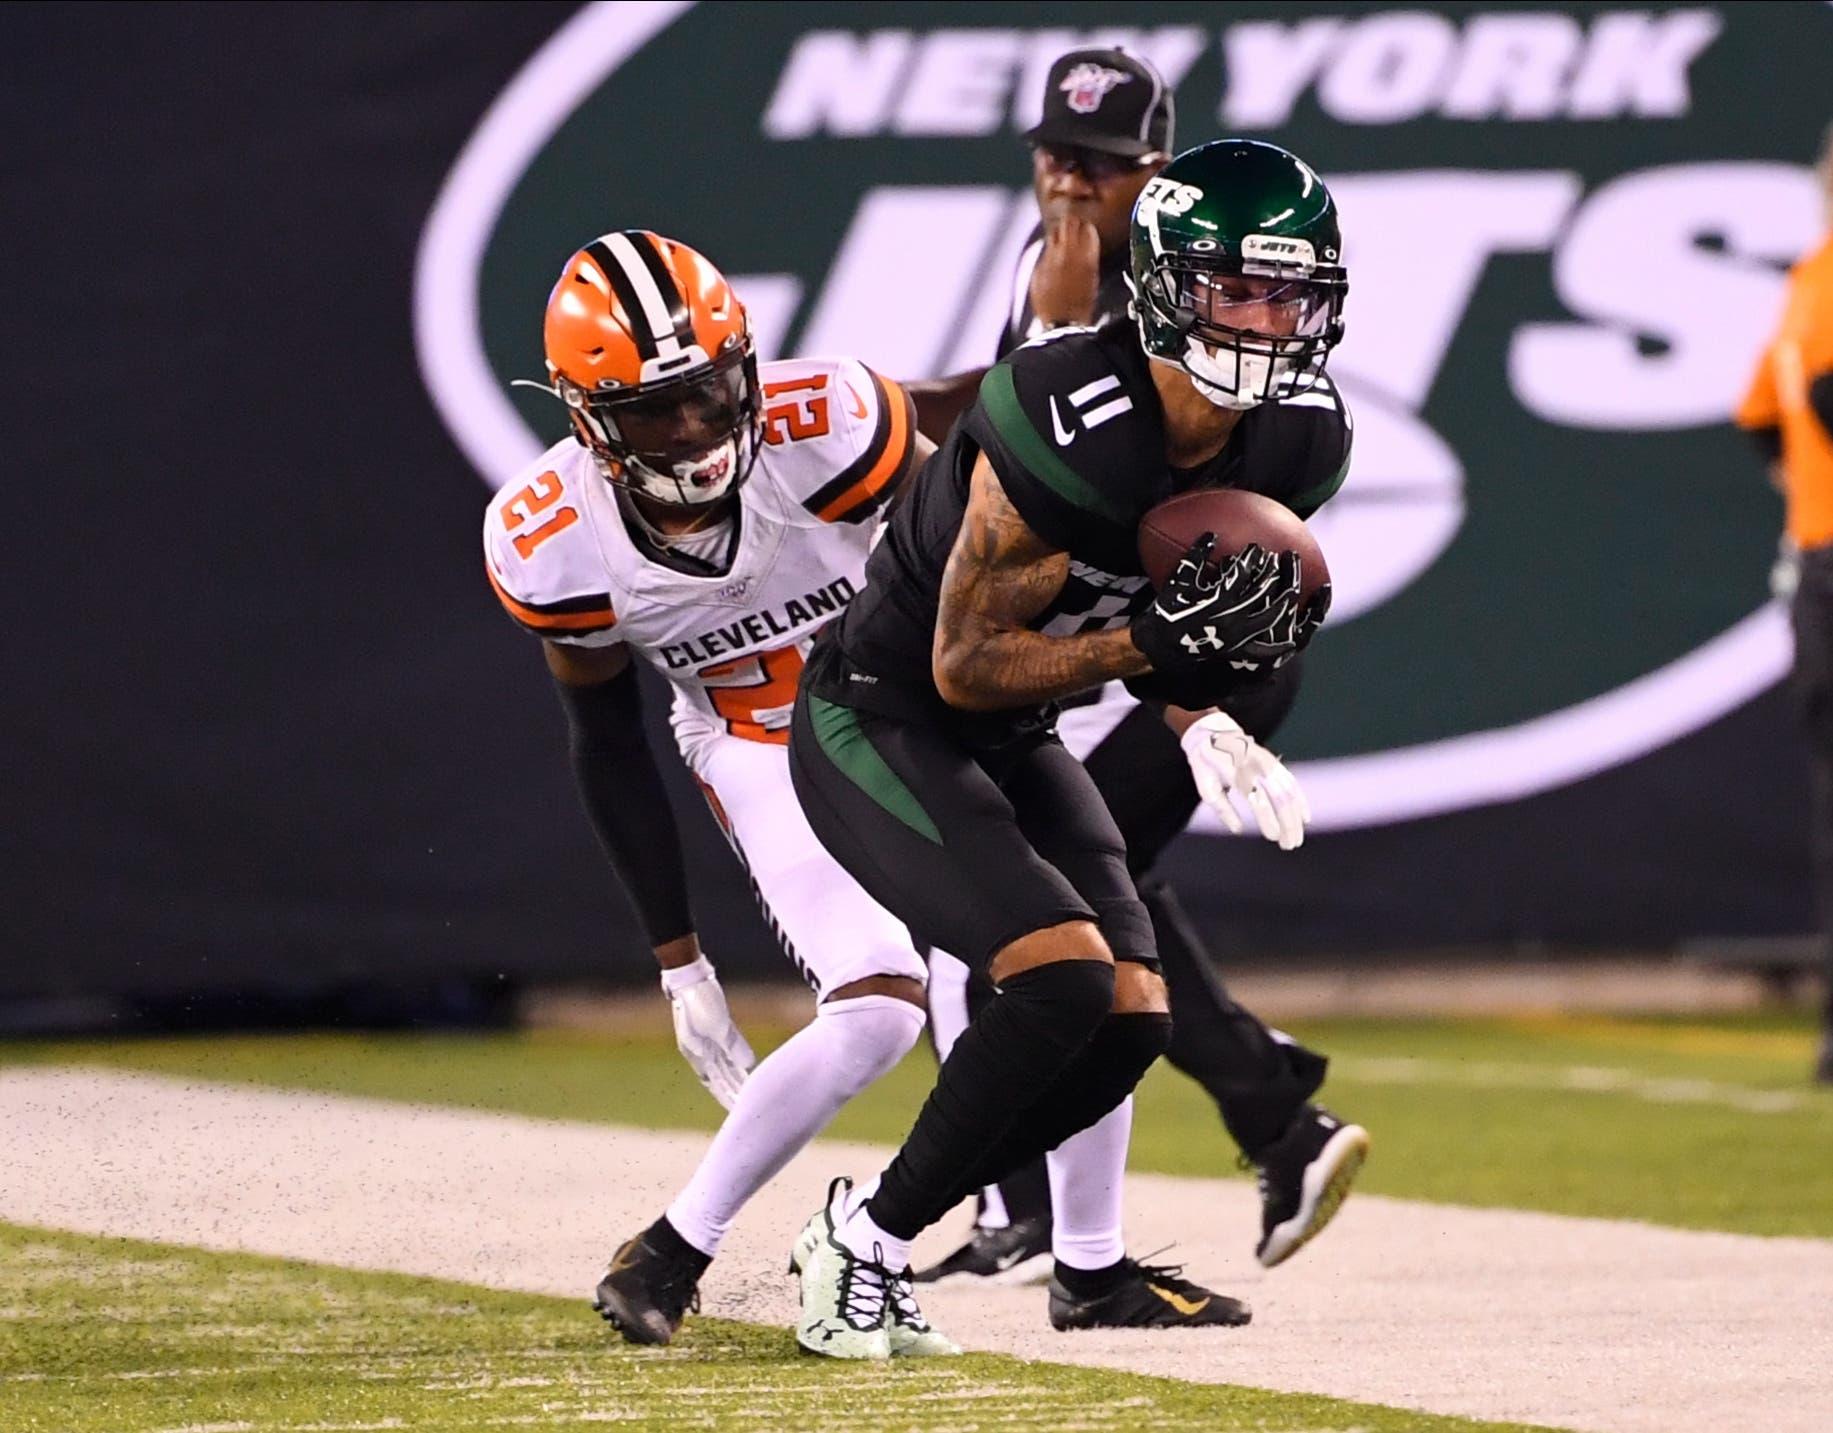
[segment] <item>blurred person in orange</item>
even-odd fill
[[[1736,421],[1756,438],[1769,462],[1771,479],[1786,501],[1785,554],[1792,556],[1791,616],[1796,646],[1793,683],[1800,700],[1810,750],[1815,882],[1822,929],[1825,984],[1822,1039],[1816,1073],[1819,1082],[1833,1084],[1833,126],[1828,126],[1817,168],[1825,195],[1829,233],[1791,270],[1786,307],[1778,333],[1763,354]]]

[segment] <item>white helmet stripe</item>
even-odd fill
[[[680,353],[680,346],[671,316],[669,304],[630,238],[625,233],[617,232],[604,235],[601,241],[617,262],[635,295],[659,357],[668,358]]]

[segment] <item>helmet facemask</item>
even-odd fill
[[[628,386],[605,386],[589,390],[557,374],[554,389],[568,408],[578,440],[590,450],[603,476],[613,484],[672,507],[703,507],[721,500],[746,480],[761,450],[761,419],[755,351],[748,335],[709,362],[697,348],[687,351],[700,361],[687,364],[679,374]]]
[[[1260,258],[1241,259],[1184,252],[1165,255],[1153,264],[1135,301],[1148,354],[1181,367],[1207,400],[1226,409],[1242,410],[1308,390],[1319,380],[1330,350],[1342,338],[1342,304],[1347,285],[1341,268]]]

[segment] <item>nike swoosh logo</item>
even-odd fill
[[[1211,1302],[1211,1298],[1207,1296],[1198,1301],[1189,1300],[1176,1293],[1153,1284],[1147,1284],[1150,1290],[1177,1311],[1186,1316],[1194,1316],[1201,1313]]]
[[[609,1269],[610,1273],[620,1272],[633,1266],[636,1261],[634,1254],[637,1243],[637,1239],[631,1239],[618,1249],[614,1255]]]
[[[1009,1269],[1019,1262],[1025,1256],[1023,1250],[1014,1250],[999,1256],[995,1259],[995,1272],[1003,1272]]]
[[[1060,415],[1055,394],[1048,399],[1054,435],[1059,446],[1069,446],[1074,440],[1075,434],[1065,426]]]
[[[853,416],[859,419],[867,418],[867,409],[863,400],[850,384],[842,383],[851,401],[850,410]]]

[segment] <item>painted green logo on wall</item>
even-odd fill
[[[1304,5],[756,5],[589,5],[535,56],[491,109],[455,166],[424,233],[414,302],[422,368],[442,415],[485,479],[498,483],[562,432],[554,414],[506,384],[541,373],[541,305],[567,254],[604,229],[647,226],[690,241],[727,270],[752,310],[766,353],[852,353],[902,379],[984,365],[1009,310],[1011,266],[1035,219],[1023,142],[1053,57],[1076,45],[1122,43],[1151,57],[1176,90],[1179,147],[1231,132],[1279,140],[1326,174],[1340,203],[1349,271],[1348,336],[1331,364],[1357,415],[1357,449],[1345,490],[1313,523],[1337,577],[1338,600],[1282,746],[1298,759],[1321,826],[1367,825],[1525,795],[1625,761],[1701,726],[1772,683],[1787,665],[1787,632],[1763,585],[1780,515],[1729,415],[1779,311],[1783,269],[1822,232],[1822,202],[1808,165],[1823,125],[1833,9],[1823,5],[1332,8]]]

